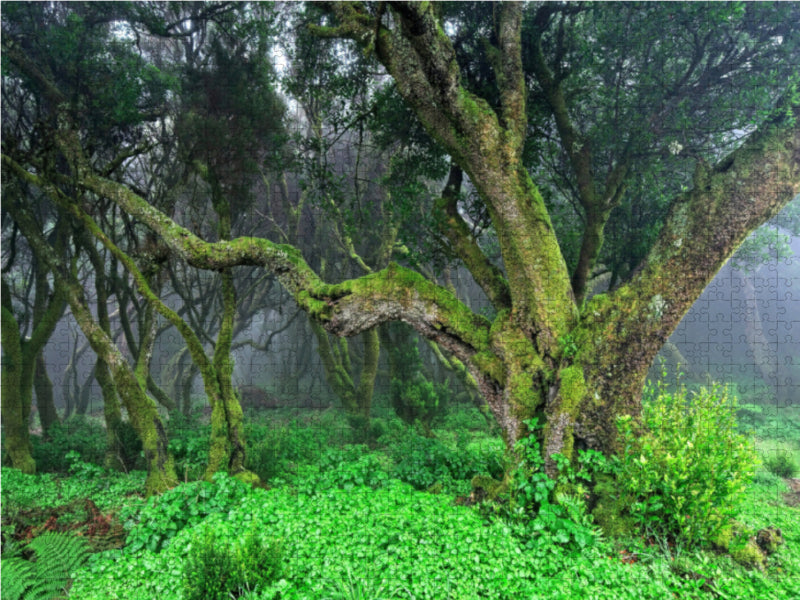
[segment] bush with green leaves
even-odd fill
[[[398,416],[407,424],[412,425],[418,422],[426,433],[430,433],[433,419],[442,413],[450,397],[449,385],[436,383],[425,379],[423,375],[417,372],[409,379],[392,379],[390,383],[392,404]]]
[[[152,552],[157,552],[164,548],[174,536],[184,528],[198,524],[210,514],[227,512],[247,495],[250,486],[230,477],[224,471],[214,474],[213,482],[201,481],[191,482],[171,489],[158,496],[151,497],[137,515],[128,515],[124,526],[129,530],[126,547],[126,552],[136,552],[144,548]]]
[[[764,467],[770,472],[782,478],[792,478],[798,471],[798,463],[790,453],[786,449],[775,452],[769,453],[763,461]]]
[[[468,438],[458,436],[454,447],[449,446],[439,439],[421,436],[409,428],[388,445],[388,451],[395,464],[390,474],[420,490],[426,490],[437,484],[441,484],[445,489],[452,488],[455,483],[462,482],[461,486],[456,485],[455,492],[466,493],[470,492],[468,482],[477,474],[489,474],[495,467],[495,454],[468,448]]]
[[[643,534],[652,538],[665,548],[669,546],[677,550],[700,545],[714,538],[733,517],[755,472],[757,459],[753,441],[739,432],[736,422],[736,400],[729,396],[725,388],[702,389],[690,397],[683,387],[669,394],[662,385],[646,390],[652,398],[644,403],[641,426],[637,426],[630,417],[621,417],[618,424],[623,450],[614,460],[614,486],[617,506],[626,506],[630,516]]]
[[[200,527],[197,532],[193,532],[191,549],[184,563],[183,586],[185,600],[227,600],[238,597],[244,592],[254,592],[264,588],[276,580],[281,575],[283,552],[282,542],[275,540],[264,540],[254,528],[240,538],[233,541],[220,536],[212,527]]]
[[[202,425],[195,419],[189,419],[179,414],[170,419],[169,450],[174,459],[176,472],[186,480],[190,481],[198,479],[203,475],[208,461],[210,430],[210,425]]]
[[[368,487],[376,489],[385,485],[389,478],[390,460],[379,452],[371,452],[366,445],[350,445],[339,449],[328,449],[318,462],[305,472],[303,478],[298,480],[298,491],[309,493],[316,493],[324,490],[337,489],[351,489],[359,487]]]
[[[588,484],[594,471],[605,467],[603,456],[594,451],[580,452],[580,470],[575,472],[565,457],[557,454],[552,456],[559,467],[559,476],[553,480],[545,471],[545,464],[535,432],[539,427],[536,418],[525,422],[532,434],[519,440],[514,448],[519,459],[510,473],[508,489],[500,489],[499,496],[483,507],[485,512],[498,514],[513,525],[516,533],[525,540],[526,547],[531,550],[546,551],[551,544],[574,545],[581,548],[593,545],[597,541],[599,532],[594,526],[585,501],[588,490]]]
[[[473,406],[452,406],[445,416],[443,417],[441,427],[448,430],[479,431],[487,432],[490,428],[491,423],[493,419],[482,412],[477,408]]]
[[[39,472],[45,472],[68,473],[71,462],[66,458],[69,452],[77,452],[84,462],[102,465],[104,461],[107,444],[106,433],[103,427],[98,421],[82,415],[74,415],[63,422],[54,424],[50,431],[50,439],[46,439],[40,436],[32,436],[33,454]]]
[[[281,424],[269,423],[249,423],[245,430],[245,435],[248,442],[248,449],[246,457],[246,467],[257,474],[265,482],[277,477],[284,477],[296,468],[297,464],[315,462],[323,455],[336,433],[347,429],[342,422],[331,422],[331,417],[323,416],[318,424],[311,426],[304,426],[296,421]]]

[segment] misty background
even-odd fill
[[[742,403],[754,403],[778,408],[795,404],[800,383],[800,238],[777,226],[778,216],[750,236],[775,241],[761,247],[759,257],[743,256],[747,243],[718,273],[672,335],[649,371],[651,381],[663,380],[670,386],[679,381],[688,385],[727,384]],[[274,284],[274,305],[253,317],[252,325],[236,339],[234,385],[259,387],[279,397],[299,397],[316,406],[337,405],[336,398],[327,385],[317,350],[317,342],[304,313],[298,311],[291,298]],[[45,351],[47,370],[53,383],[56,406],[70,413],[82,404],[89,413],[102,411],[102,395],[92,373],[96,358],[69,312],[61,320]],[[156,346],[152,363],[153,375],[168,390],[169,362],[184,345],[174,329],[165,329]],[[474,310],[481,311],[482,294],[466,271],[457,270],[449,274],[455,289]],[[438,360],[421,340],[420,352],[433,377],[448,378],[448,374],[436,370]],[[193,381],[192,395],[202,403],[202,385],[198,375]],[[267,351],[253,349],[249,342],[267,346]],[[797,209],[798,197],[785,210]],[[118,340],[121,350],[126,353],[124,338]],[[379,377],[377,392],[383,391]]]

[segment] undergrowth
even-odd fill
[[[792,598],[800,573],[800,509],[785,504],[791,489],[778,477],[762,467],[730,516],[752,531],[771,525],[781,529],[785,543],[768,561],[764,572],[747,569],[705,545],[686,545],[677,558],[672,545],[666,551],[645,534],[610,539],[599,534],[589,512],[594,492],[588,479],[613,467],[599,455],[584,452],[580,465],[560,461],[561,475],[557,482],[544,478],[535,437],[524,441],[518,450],[524,459],[506,479],[502,443],[474,416],[445,415],[432,439],[390,417],[378,419],[381,434],[365,445],[348,434],[345,416],[329,411],[300,418],[287,412],[248,424],[249,449],[262,447],[261,455],[248,459],[260,464],[270,489],[252,488],[220,472],[213,482],[190,481],[146,502],[130,493],[143,486],[141,472],[129,476],[111,473],[72,457],[70,477],[25,474],[3,468],[4,570],[7,554],[20,543],[6,534],[8,519],[38,505],[55,507],[90,496],[103,511],[113,511],[125,522],[125,547],[94,553],[76,572],[68,597],[90,600],[177,600],[214,595],[262,600],[368,599],[583,598],[625,600],[656,598]],[[500,484],[494,501],[469,506],[475,480]],[[180,434],[182,459],[189,466],[201,463],[202,450],[186,431]],[[640,460],[649,438],[640,435],[632,459]],[[643,454],[653,469],[663,467],[657,456]],[[674,457],[667,472],[684,463]]]

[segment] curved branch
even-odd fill
[[[427,280],[420,274],[395,264],[375,273],[333,285],[324,283],[309,266],[296,248],[260,238],[244,237],[228,241],[206,242],[184,228],[121,184],[87,173],[80,182],[88,190],[110,199],[131,216],[137,218],[153,230],[175,254],[197,268],[215,270],[241,265],[260,266],[272,272],[300,306],[332,333],[347,336],[356,335],[385,321],[400,320],[406,322],[426,337],[442,345],[462,360],[468,360],[474,353],[487,347],[490,321],[474,313],[450,291]],[[38,186],[48,185],[37,176],[26,171],[4,154],[3,162],[12,167],[17,174]]]

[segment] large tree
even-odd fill
[[[773,215],[800,191],[800,104],[796,94],[799,10],[795,4],[473,4],[340,2],[311,7],[307,19],[316,35],[355,44],[376,64],[375,87],[392,85],[410,119],[422,125],[436,152],[451,158],[450,174],[431,214],[443,244],[471,273],[491,304],[491,311],[475,312],[449,289],[397,262],[379,271],[339,282],[324,282],[295,247],[252,236],[206,241],[171,219],[130,186],[105,175],[107,161],[83,145],[80,126],[59,88],[4,23],[4,58],[50,102],[56,123],[53,141],[80,191],[110,200],[155,233],[173,254],[195,267],[222,272],[244,264],[272,272],[305,311],[331,334],[353,336],[388,321],[403,321],[453,355],[469,369],[512,448],[533,416],[544,424],[542,446],[552,473],[554,452],[570,456],[577,446],[614,451],[617,415],[639,413],[642,386],[651,361],[690,306],[748,233]],[[4,162],[18,175],[46,187],[47,174],[25,163],[25,153],[4,143]],[[610,269],[614,288],[592,297],[591,276]],[[480,231],[487,232],[498,252],[494,254]]]

